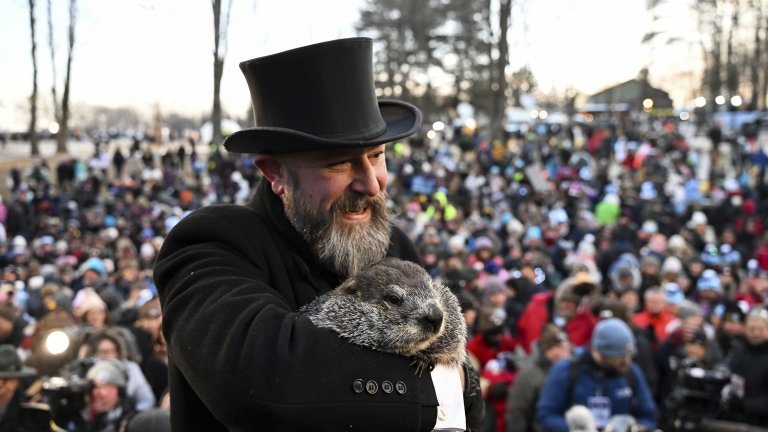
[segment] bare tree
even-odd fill
[[[36,43],[35,18],[34,14],[35,10],[35,0],[29,0],[29,10],[31,37],[31,51],[33,70],[33,89],[30,98],[30,112],[29,135],[32,156],[36,156],[40,154],[37,131],[37,94],[38,90],[37,75],[37,62],[36,53],[37,47]]]
[[[763,41],[762,36],[764,32],[763,2],[759,0],[757,1],[751,1],[749,6],[755,13],[755,21],[754,44],[751,57],[749,64],[749,70],[751,86],[750,109],[764,109],[764,99],[765,94],[763,88],[763,78],[760,73],[760,66],[762,63],[762,57],[764,53]]]
[[[503,123],[506,106],[506,94],[507,84],[506,69],[509,64],[509,47],[507,37],[510,24],[512,5],[512,0],[500,0],[500,8],[498,18],[500,34],[496,44],[497,52],[497,56],[495,60],[495,71],[491,85],[492,102],[491,115],[490,138],[491,142],[500,138],[503,134]]]
[[[220,98],[221,81],[223,74],[224,61],[226,56],[227,46],[227,39],[229,16],[231,9],[231,0],[228,2],[224,19],[222,19],[222,0],[212,0],[214,23],[214,60],[213,69],[214,85],[213,104],[211,116],[211,120],[213,128],[213,142],[217,144],[221,143],[223,139],[221,123],[222,119],[222,110]]]
[[[61,121],[59,109],[59,104],[56,84],[58,79],[56,66],[55,55],[54,33],[53,28],[52,11],[51,0],[47,0],[47,5],[48,40],[52,69],[52,83],[51,88],[54,112],[54,118],[58,124]]]
[[[76,0],[70,0],[69,10],[68,45],[68,50],[64,86],[61,104],[61,116],[59,124],[59,130],[57,134],[57,145],[56,150],[58,154],[67,153],[67,144],[69,136],[69,127],[68,125],[70,113],[69,104],[70,93],[71,71],[73,56],[73,51],[75,40],[76,8]]]
[[[450,0],[447,16],[449,21],[454,23],[452,29],[444,37],[444,48],[455,60],[454,64],[443,63],[442,67],[448,73],[453,75],[455,95],[448,105],[454,108],[459,102],[471,99],[476,103],[481,99],[476,93],[479,89],[485,93],[486,87],[477,84],[488,79],[491,60],[487,55],[492,37],[491,33],[490,12],[487,8],[487,3],[474,1],[460,0]]]
[[[739,26],[739,16],[740,10],[738,0],[733,2],[733,8],[730,14],[730,23],[728,30],[726,46],[726,68],[725,73],[726,77],[725,82],[727,91],[730,96],[738,93],[739,81],[739,70],[736,57],[737,47],[735,47],[736,42],[734,40],[736,31]]]

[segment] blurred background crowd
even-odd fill
[[[387,145],[390,203],[398,224],[415,241],[425,268],[458,295],[471,334],[466,346],[482,377],[488,431],[533,430],[534,406],[519,410],[514,395],[521,393],[521,369],[538,367],[542,382],[550,364],[588,348],[598,321],[618,317],[631,328],[638,347],[634,360],[642,370],[665,430],[680,430],[680,417],[723,419],[758,426],[768,425],[768,315],[764,308],[768,298],[767,163],[768,135],[762,135],[759,122],[749,123],[733,134],[723,134],[716,124],[697,138],[686,134],[675,121],[654,120],[643,128],[630,122],[597,124],[538,124],[491,142],[483,129],[431,124],[410,140]],[[159,146],[138,137],[128,140],[98,140],[88,157],[69,157],[52,162],[41,158],[28,167],[10,169],[0,207],[0,343],[13,346],[23,365],[35,372],[21,377],[26,400],[48,402],[60,426],[75,431],[84,424],[118,425],[140,412],[161,418],[168,402],[165,341],[160,330],[162,315],[152,277],[152,264],[165,236],[184,215],[202,206],[220,203],[246,204],[260,175],[248,155],[233,155],[190,138]],[[114,390],[113,398],[97,396],[101,387]],[[522,390],[531,399],[542,383]]]

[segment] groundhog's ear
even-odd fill
[[[359,288],[353,283],[345,283],[340,286],[341,293],[344,295],[354,296],[358,296],[360,292]]]

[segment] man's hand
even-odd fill
[[[480,386],[480,377],[478,371],[466,360],[460,370],[460,374],[462,378],[462,387],[463,391],[465,412],[467,431],[470,432],[483,430],[484,410],[484,403]]]

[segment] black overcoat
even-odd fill
[[[281,200],[271,192],[267,181],[261,181],[250,206],[218,205],[201,208],[182,219],[167,236],[153,269],[163,311],[163,331],[168,343],[172,422],[174,431],[337,431],[341,430],[386,431],[431,430],[435,423],[438,403],[429,372],[417,377],[409,358],[356,347],[341,339],[332,331],[315,327],[307,318],[295,312],[298,308],[338,285],[342,278],[325,270],[284,216]],[[394,228],[388,254],[417,262],[418,256],[412,244],[402,231]]]

